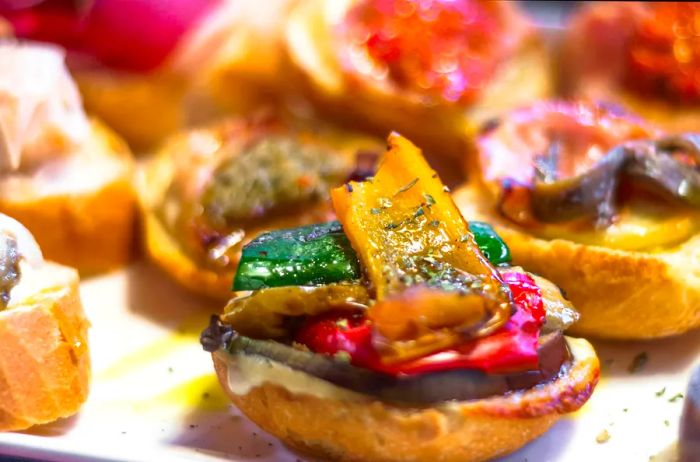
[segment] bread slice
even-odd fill
[[[546,432],[562,414],[576,410],[588,399],[598,380],[599,362],[590,344],[584,340],[566,339],[573,356],[572,368],[552,382],[530,389],[479,400],[443,403],[430,407],[402,407],[385,403],[364,395],[353,393],[277,363],[274,367],[280,367],[304,377],[299,383],[276,376],[269,361],[257,368],[237,363],[239,359],[220,351],[213,354],[214,363],[220,382],[235,405],[258,425],[295,449],[331,460],[352,461],[471,462],[484,461],[512,452]]]
[[[435,156],[445,155],[460,159],[471,150],[471,140],[482,123],[502,111],[540,99],[548,97],[552,91],[549,56],[543,42],[534,34],[528,35],[512,58],[503,64],[493,79],[486,85],[480,98],[472,105],[439,104],[427,105],[414,93],[374,84],[369,81],[349,83],[345,75],[334,46],[336,32],[330,18],[336,16],[339,8],[349,8],[351,1],[334,3],[329,0],[310,0],[299,3],[292,11],[285,32],[288,58],[292,73],[287,83],[295,91],[302,91],[320,111],[341,122],[369,130],[382,137],[393,131],[399,132]]]
[[[639,95],[626,89],[622,81],[624,78],[627,46],[648,6],[641,2],[592,2],[584,7],[574,16],[561,41],[561,46],[558,52],[561,86],[566,96],[616,104],[671,132],[696,132],[700,124],[700,105],[682,105],[651,95]]]
[[[150,259],[159,266],[178,283],[192,291],[216,299],[225,299],[230,297],[233,278],[235,274],[234,271],[218,272],[204,268],[187,255],[175,239],[167,230],[152,208],[146,206],[142,206],[143,245]]]
[[[267,0],[263,10],[254,2],[224,2],[185,33],[167,59],[154,71],[147,73],[120,72],[112,69],[73,69],[87,110],[97,115],[118,132],[139,152],[156,148],[166,137],[191,125],[197,125],[226,114],[245,114],[267,104],[277,102],[283,55],[282,25],[290,6],[298,0]]]
[[[131,259],[135,209],[135,195],[132,185],[133,162],[129,149],[119,137],[99,121],[92,120],[90,137],[75,152],[49,160],[34,171],[5,174],[0,181],[0,211],[22,222],[33,234],[48,259],[73,267],[84,273],[100,272],[124,265]]]
[[[80,90],[85,107],[88,112],[96,115],[127,140],[134,149],[139,151],[153,148],[165,137],[183,127],[186,119],[184,101],[187,85],[183,77],[162,72],[142,75],[99,69],[75,70],[73,74]]]
[[[225,264],[214,264],[207,254],[208,248],[201,237],[207,232],[207,218],[198,212],[201,208],[201,196],[211,183],[219,165],[244,152],[247,146],[260,140],[281,137],[297,138],[301,143],[322,147],[328,150],[326,155],[337,156],[349,174],[355,165],[358,151],[378,152],[384,147],[377,139],[325,125],[316,120],[303,120],[271,115],[265,111],[244,118],[238,117],[223,119],[213,124],[181,132],[171,137],[154,156],[143,162],[138,170],[136,181],[142,219],[144,247],[151,260],[182,285],[197,293],[223,300],[230,299],[232,283],[242,247],[263,232],[328,221],[334,217],[330,201],[314,200],[293,208],[291,213],[266,212],[252,221],[241,223],[242,238],[227,251]],[[231,223],[228,232],[236,231],[235,223]]]
[[[570,328],[570,332],[579,335],[617,339],[646,339],[680,334],[700,326],[700,235],[696,235],[676,246],[652,253],[637,251],[619,250],[598,246],[586,245],[563,239],[544,240],[533,236],[504,219],[496,211],[496,207],[490,195],[486,195],[475,180],[454,192],[454,199],[467,220],[483,220],[492,223],[510,248],[514,263],[550,280],[563,289],[581,315],[580,320]]]
[[[83,311],[79,296],[78,275],[75,270],[46,261],[38,267],[24,270],[19,284],[13,289],[11,302],[6,310],[0,311],[0,413],[0,431],[21,430],[34,425],[46,423],[75,414],[86,399],[89,391],[90,361],[87,339],[88,322]]]

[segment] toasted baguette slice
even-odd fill
[[[148,206],[142,206],[143,245],[150,259],[159,266],[178,283],[192,291],[211,298],[220,299],[230,296],[233,276],[232,272],[218,272],[204,268],[187,255],[166,228],[153,210]]]
[[[78,288],[78,275],[75,270],[46,261],[38,267],[24,270],[19,284],[13,289],[11,302],[6,310],[0,311],[0,413],[0,431],[19,430],[75,414],[86,399],[89,391],[90,363],[87,339],[88,322],[81,306]]]
[[[33,234],[48,259],[73,267],[84,273],[98,272],[121,266],[131,259],[135,209],[135,195],[131,181],[133,162],[130,152],[120,138],[100,122],[92,120],[90,137],[79,147],[77,152],[51,160],[30,173],[20,172],[7,174],[0,179],[0,211],[22,222]]]
[[[547,97],[553,92],[549,69],[550,63],[543,41],[531,33],[523,40],[515,54],[502,64],[494,77],[485,87],[480,97],[474,104],[466,106],[455,104],[426,104],[417,94],[369,81],[348,81],[334,47],[336,31],[330,21],[337,16],[339,8],[351,8],[353,1],[310,0],[299,3],[292,11],[285,32],[288,57],[292,72],[289,84],[296,91],[302,90],[320,111],[344,123],[375,132],[379,137],[396,130],[435,156],[445,155],[454,158],[463,158],[466,152],[471,152],[471,138],[484,121],[505,110]]]
[[[214,363],[220,382],[235,405],[257,424],[295,449],[332,460],[353,461],[474,462],[487,460],[512,452],[546,432],[562,414],[578,409],[589,397],[598,380],[599,362],[591,345],[584,340],[566,339],[574,359],[570,369],[555,380],[534,388],[480,400],[445,403],[431,407],[400,407],[340,388],[278,363],[245,357],[239,358],[220,351],[213,354]]]
[[[97,115],[124,137],[138,151],[153,149],[168,136],[191,125],[208,121],[224,114],[245,114],[261,106],[278,101],[283,53],[282,24],[290,7],[296,0],[267,0],[263,12],[255,2],[224,2],[186,32],[168,58],[155,71],[148,73],[120,72],[105,68],[73,69],[87,110]]]
[[[247,148],[262,140],[278,138],[297,139],[299,143],[322,149],[318,154],[336,157],[349,176],[355,166],[358,151],[376,152],[383,147],[377,139],[327,126],[316,120],[312,121],[273,116],[264,111],[244,118],[228,118],[207,126],[182,132],[171,137],[154,156],[141,164],[137,172],[136,179],[143,228],[142,233],[145,250],[153,262],[179,283],[194,292],[221,300],[228,300],[231,295],[231,287],[243,245],[264,232],[326,221],[333,219],[330,201],[315,199],[287,206],[294,212],[286,213],[278,210],[262,213],[253,220],[230,223],[217,229],[207,222],[209,218],[198,211],[202,208],[202,197],[214,180],[217,169],[225,163],[245,153]],[[213,265],[208,253],[213,245],[201,238],[208,233],[234,234],[238,228],[243,236],[226,250],[226,263]]]
[[[74,71],[74,76],[80,90],[86,110],[96,115],[126,139],[134,149],[141,150],[152,148],[169,134],[183,127],[186,119],[184,101],[187,85],[183,77],[162,73],[140,75],[99,69]]]
[[[492,223],[511,249],[514,263],[550,280],[563,289],[581,315],[580,319],[569,331],[578,335],[618,339],[644,339],[676,335],[700,326],[700,268],[697,263],[700,258],[700,235],[696,235],[677,246],[653,253],[612,249],[582,244],[563,239],[545,240],[531,235],[500,217],[490,196],[484,194],[475,181],[454,192],[454,199],[467,220],[484,220]]]
[[[561,86],[566,96],[618,104],[646,120],[650,121],[670,132],[694,132],[700,125],[700,106],[693,104],[682,105],[651,95],[636,94],[625,87],[624,80],[627,45],[633,41],[634,30],[639,24],[649,6],[643,2],[591,2],[580,10],[572,19],[562,40],[559,52]],[[662,87],[665,82],[658,82]]]

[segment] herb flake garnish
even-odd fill
[[[673,403],[679,400],[684,398],[684,395],[681,393],[677,393],[668,400],[669,403]]]
[[[656,397],[660,397],[663,396],[666,390],[666,387],[663,387],[663,388],[655,393]]]
[[[432,195],[425,193],[423,195],[426,201],[426,205],[429,207],[435,204],[436,202]]]
[[[416,177],[407,184],[400,188],[395,195],[405,192],[412,188],[419,180],[419,179],[420,178]]]

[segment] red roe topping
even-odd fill
[[[344,30],[349,46],[348,60],[355,71],[380,79],[387,79],[400,88],[414,90],[449,101],[469,102],[474,99],[480,89],[493,73],[504,50],[504,36],[507,32],[504,27],[503,6],[496,2],[468,0],[362,0],[349,11],[345,19]]]
[[[700,3],[660,3],[649,6],[651,14],[642,19],[631,39],[628,56],[627,86],[644,94],[658,95],[679,103],[700,103]]]

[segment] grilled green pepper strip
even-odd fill
[[[357,257],[342,229],[338,221],[278,231],[274,231],[261,235],[244,247],[236,276],[234,280],[233,290],[255,290],[271,287],[331,284],[337,282],[358,280],[361,273]],[[468,225],[481,252],[495,265],[506,264],[511,261],[510,251],[506,244],[490,225],[484,222],[472,221]]]
[[[244,247],[233,285],[233,290],[255,290],[270,287],[329,284],[337,282],[358,280],[360,276],[359,262],[338,221],[290,229],[274,231],[261,235]]]
[[[503,240],[488,223],[477,221],[469,221],[469,230],[473,235],[478,246],[483,254],[492,264],[496,265],[507,264],[511,262],[511,256],[509,248]]]

